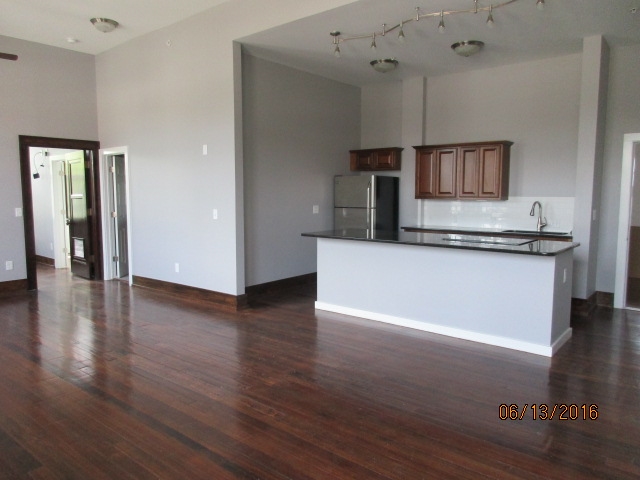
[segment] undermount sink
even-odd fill
[[[460,243],[479,244],[491,245],[514,246],[519,246],[534,242],[536,240],[529,240],[513,238],[487,237],[483,237],[464,235],[451,235],[448,237],[442,238],[443,241]]]
[[[523,230],[512,229],[508,230],[503,230],[502,233],[526,234],[528,235],[543,236],[547,235],[550,236],[569,236],[570,234],[566,232],[543,231],[529,230]]]

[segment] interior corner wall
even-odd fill
[[[349,150],[360,147],[360,89],[287,67],[248,55],[243,55],[244,178],[246,281],[249,286],[309,273],[316,271],[316,240],[300,236],[304,232],[332,229],[333,217],[333,177],[338,174],[349,174]],[[313,205],[319,206],[319,213],[313,214]]]
[[[598,249],[596,287],[596,291],[615,292],[615,273],[617,253],[617,243],[623,146],[625,134],[640,133],[640,89],[636,88],[640,81],[640,45],[627,46],[611,47],[610,52],[604,159],[602,174],[602,193],[600,198],[599,213],[600,222],[598,234]]]
[[[183,21],[140,37],[99,55],[96,61],[98,92],[98,119],[102,147],[128,146],[130,173],[131,234],[133,275],[234,295],[243,295],[245,280],[242,196],[240,191],[244,172],[242,152],[238,152],[237,98],[238,88],[237,41],[246,36],[335,7],[349,3],[354,0],[330,0],[321,3],[310,0],[279,0],[270,6],[269,15],[246,15],[265,9],[263,0],[233,0],[219,5]]]
[[[4,267],[4,261],[13,261],[14,270],[0,269],[0,282],[26,279],[27,275],[23,217],[16,217],[15,208],[23,208],[19,156],[19,135],[38,136],[90,140],[98,140],[95,64],[94,56],[8,37],[0,36],[0,51],[19,55],[17,61],[2,61],[2,73],[0,77],[0,125],[0,173],[3,183],[0,194],[0,258]]]
[[[600,198],[604,143],[609,59],[609,49],[602,35],[583,38],[582,71],[580,89],[580,108],[576,176],[576,194],[574,216],[574,240],[581,244],[574,251],[574,269],[573,298],[588,299],[595,293],[597,261],[599,216],[598,206]]]
[[[394,82],[390,83],[366,85],[361,88],[362,96],[362,105],[361,116],[362,128],[360,148],[400,147],[402,142],[402,113],[403,109],[402,94],[402,82]]]

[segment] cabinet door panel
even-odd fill
[[[356,165],[358,170],[371,170],[373,166],[373,152],[362,152],[356,154]]]
[[[445,198],[452,197],[456,197],[457,169],[457,149],[436,149],[437,163],[437,175],[436,196]]]
[[[375,169],[380,170],[393,169],[397,168],[396,165],[396,156],[394,151],[390,150],[380,150],[376,153],[375,164]]]
[[[479,189],[479,175],[480,167],[479,162],[478,149],[474,147],[464,147],[460,149],[460,159],[458,169],[459,178],[458,179],[458,197],[478,197]]]
[[[501,195],[502,172],[501,163],[501,146],[480,147],[480,180],[479,184],[480,188],[479,196],[485,198],[499,198]]]
[[[436,175],[436,171],[435,150],[416,150],[416,179],[415,198],[434,198],[436,193],[435,183]]]

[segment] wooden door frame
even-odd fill
[[[634,134],[625,134],[623,138],[623,149],[619,212],[615,279],[614,296],[614,308],[626,308],[627,283],[628,271],[629,243],[633,195],[632,189],[634,162],[635,145],[640,143],[640,133]]]
[[[30,147],[81,150],[92,150],[92,159],[89,167],[90,171],[90,178],[87,184],[87,196],[91,202],[92,213],[89,225],[91,233],[91,250],[94,255],[94,265],[95,279],[99,280],[103,279],[101,201],[100,196],[100,182],[99,155],[100,143],[95,141],[31,136],[19,135],[19,146],[22,192],[27,282],[27,290],[37,290],[37,273],[32,184],[31,162],[29,151]]]

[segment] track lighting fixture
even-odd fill
[[[438,27],[439,34],[440,33],[444,33],[445,31],[444,17],[444,13],[443,9],[440,13],[440,21]]]
[[[489,28],[493,28],[494,26],[494,21],[492,13],[493,9],[493,5],[490,5],[489,14],[487,18],[486,23]]]
[[[403,22],[400,22],[400,30],[398,36],[398,40],[400,43],[404,43],[405,41],[405,35],[403,29]]]
[[[439,19],[438,28],[439,33],[444,33],[446,29],[445,24],[445,16],[469,13],[476,14],[480,12],[487,12],[486,22],[487,28],[492,28],[495,24],[493,12],[497,9],[519,2],[532,2],[541,11],[545,5],[545,0],[486,0],[489,6],[481,6],[482,0],[473,0],[473,7],[465,10],[441,10],[436,12],[424,13],[419,6],[415,8],[415,16],[401,21],[397,24],[390,27],[386,24],[382,24],[382,30],[367,34],[344,36],[337,30],[329,33],[333,37],[334,53],[339,58],[340,52],[339,44],[347,41],[365,39],[371,39],[371,49],[375,50],[377,46],[376,39],[381,36],[384,37],[387,33],[398,30],[397,40],[401,43],[405,43],[405,26],[412,22],[418,22],[423,19],[433,17]],[[468,42],[480,42],[474,40]],[[488,3],[492,1],[496,3]]]

